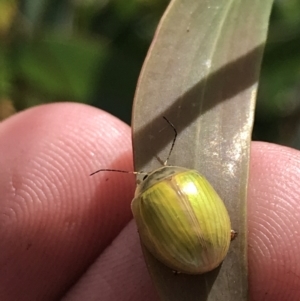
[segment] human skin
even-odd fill
[[[0,301],[65,300],[82,300],[121,301],[137,300],[150,301],[158,300],[145,266],[140,248],[137,231],[131,215],[130,204],[136,184],[132,175],[116,173],[101,173],[89,178],[89,173],[104,167],[133,171],[130,127],[118,119],[98,109],[84,105],[71,103],[61,103],[40,106],[21,112],[0,123]],[[300,154],[297,150],[272,144],[253,142],[251,148],[251,159],[248,197],[249,261],[249,285],[251,300],[260,301],[300,300],[300,198],[299,194],[300,170]]]

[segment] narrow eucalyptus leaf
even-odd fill
[[[229,213],[232,228],[238,231],[238,238],[231,243],[228,254],[221,266],[208,273],[195,276],[183,274],[174,275],[171,268],[154,257],[158,255],[143,247],[146,263],[161,300],[174,301],[206,300],[211,301],[224,300],[228,301],[247,300],[248,296],[247,277],[247,254],[246,205],[249,155],[249,149],[260,66],[265,42],[272,0],[208,0],[204,1],[182,0],[172,0],[160,23],[142,70],[136,91],[132,122],[135,170],[151,171],[161,167],[157,157],[163,159],[167,157],[170,143],[173,137],[171,132],[162,119],[163,115],[173,122],[179,134],[169,164],[196,170],[207,179],[223,201]]]

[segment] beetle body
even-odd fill
[[[209,271],[219,266],[227,254],[231,238],[231,227],[228,213],[224,204],[216,192],[206,179],[195,170],[172,166],[164,166],[149,174],[137,187],[131,207],[138,229],[141,240],[148,250],[160,261],[175,271],[190,274],[201,274]]]

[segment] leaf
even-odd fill
[[[56,35],[48,35],[47,38],[31,40],[30,42],[22,44],[15,62],[15,73],[25,81],[45,93],[53,94],[56,93],[56,97],[64,97],[68,99],[86,101],[91,93],[95,81],[95,77],[104,64],[107,57],[107,47],[101,43],[94,40],[75,38],[67,40],[64,37]]]
[[[238,232],[238,238],[232,242],[228,255],[220,268],[201,276],[175,275],[166,267],[160,263],[144,248],[145,259],[154,283],[162,300],[185,301],[194,300],[225,301],[248,300],[247,277],[247,249],[246,204],[249,157],[249,150],[260,65],[265,42],[272,0],[213,0],[209,1],[173,0],[170,4],[160,23],[141,72],[135,97],[132,122],[135,170],[149,171],[160,167],[156,155],[162,160],[166,159],[173,137],[172,130],[165,123],[162,116],[166,116],[175,126],[179,134],[169,164],[197,169],[206,176],[225,202],[231,218],[232,228]]]

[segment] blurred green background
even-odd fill
[[[28,0],[21,1],[10,0],[0,0],[0,119],[4,119],[14,112],[43,103],[61,101],[73,101],[87,103],[110,112],[130,124],[132,102],[139,73],[157,25],[169,1],[163,0]],[[274,142],[300,149],[300,17],[300,0],[283,1],[275,0],[271,18],[268,38],[263,61],[253,137],[253,139]]]

